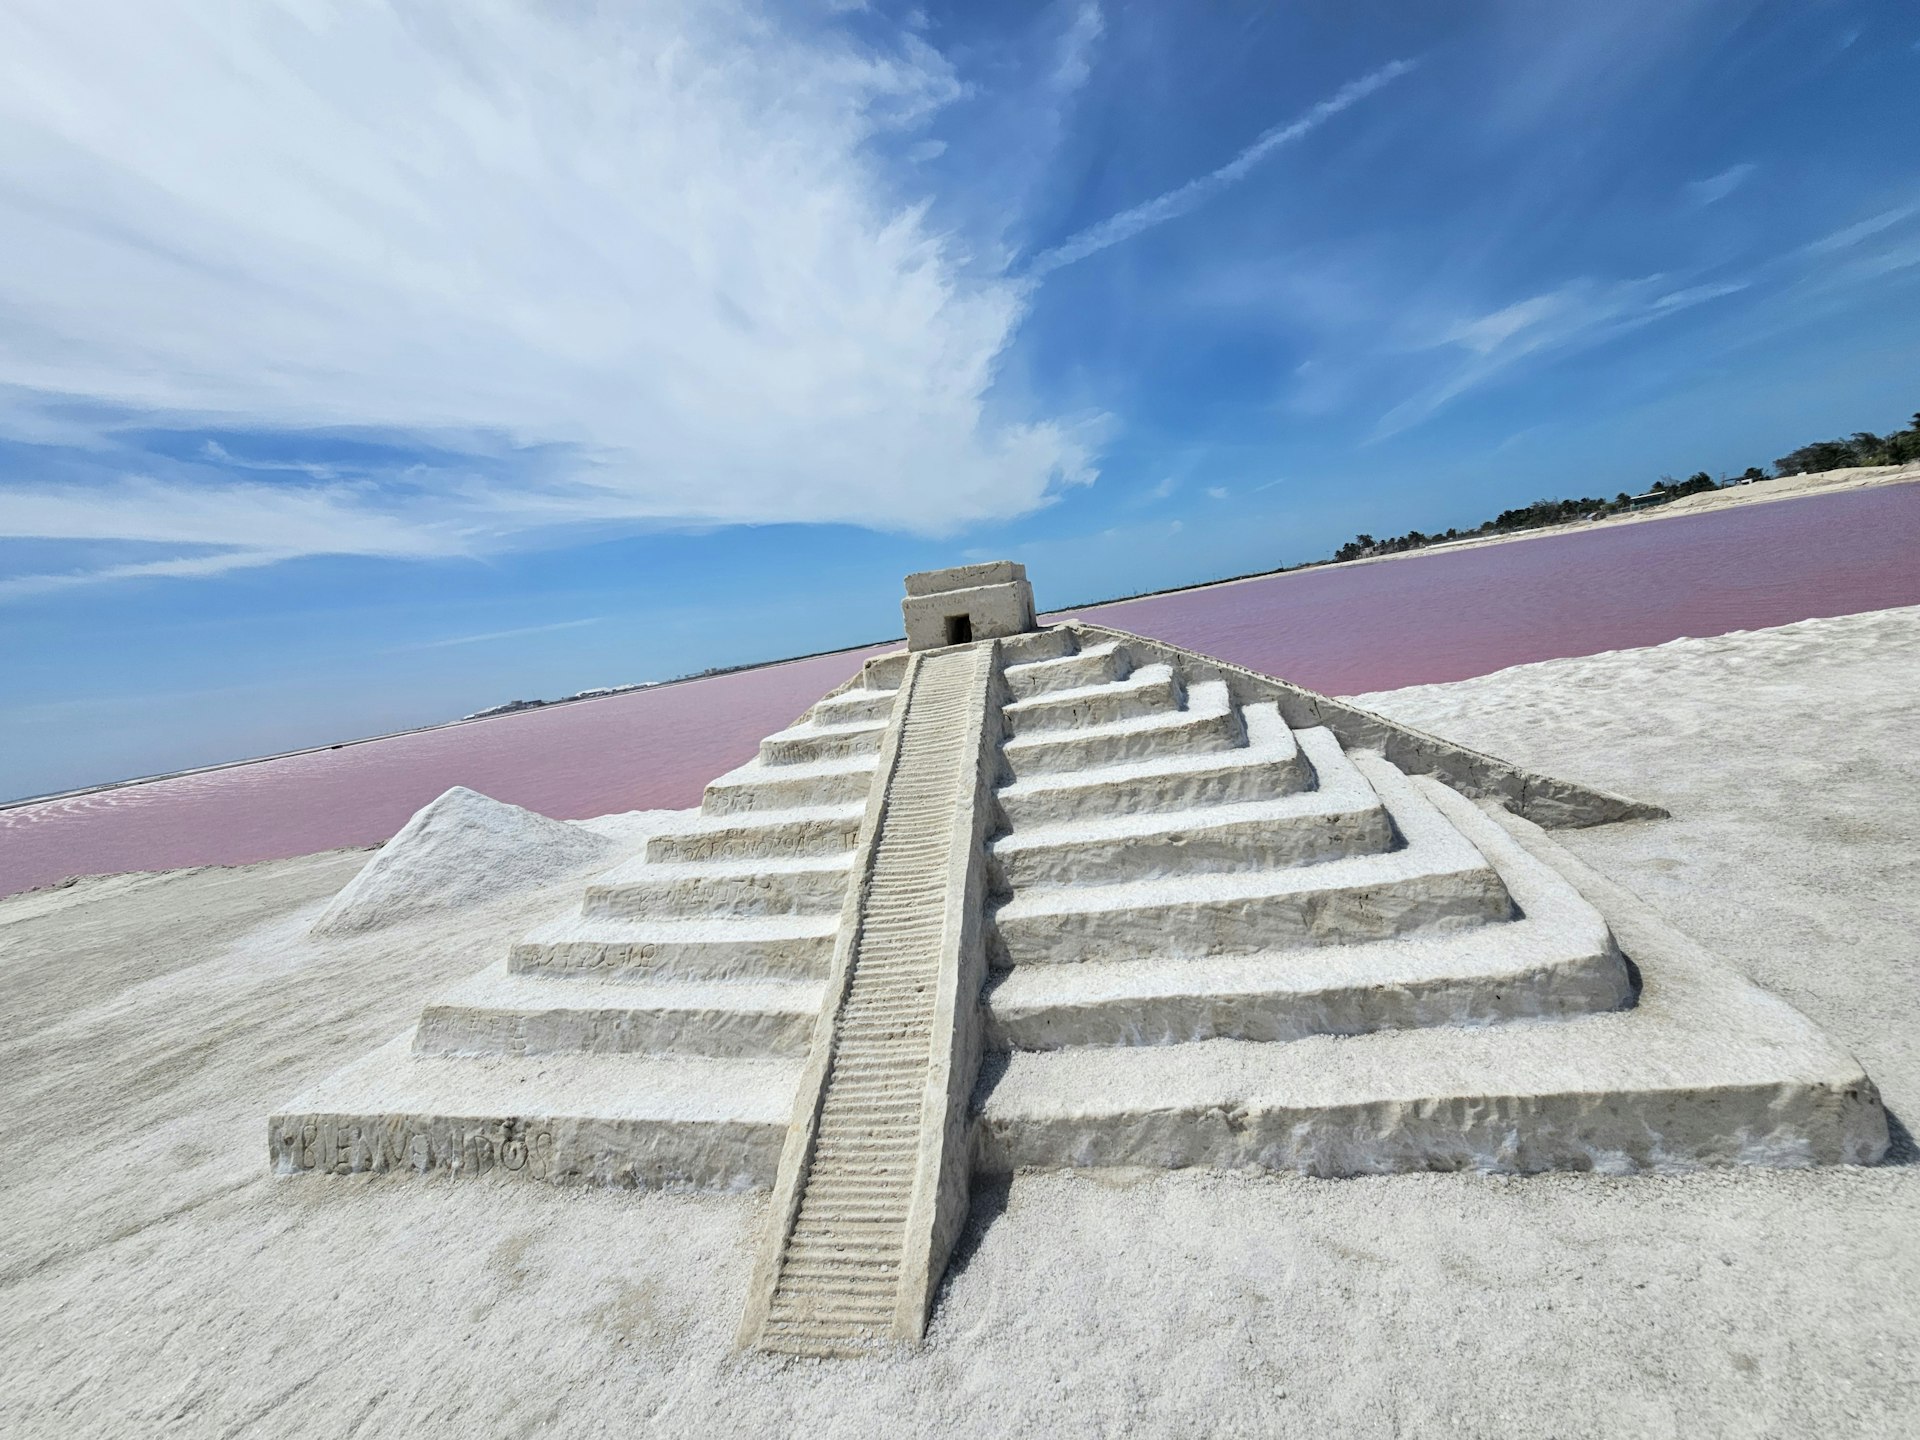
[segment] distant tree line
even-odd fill
[[[1334,551],[1336,562],[1399,553],[1449,541],[1560,524],[1579,519],[1594,519],[1732,485],[1741,485],[1772,478],[1760,467],[1748,467],[1740,476],[1718,480],[1703,470],[1682,481],[1665,476],[1638,497],[1621,491],[1611,500],[1592,497],[1538,500],[1525,506],[1508,510],[1472,529],[1427,533],[1414,529],[1401,536],[1378,539],[1364,532]],[[1811,442],[1774,461],[1774,473],[1780,477],[1846,468],[1897,465],[1920,462],[1920,412],[1916,412],[1909,427],[1883,436],[1862,430],[1849,438]]]
[[[1815,473],[1844,468],[1900,465],[1920,461],[1920,412],[1915,412],[1910,427],[1884,436],[1865,431],[1857,432],[1849,438],[1814,442],[1799,448],[1775,461],[1776,472],[1781,475]]]

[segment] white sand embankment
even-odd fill
[[[1856,467],[1779,477],[1686,496],[1644,514],[1681,514],[1823,493],[1829,493],[1920,481],[1920,463],[1869,467]]]
[[[1573,532],[1644,523],[1751,505],[1900,484],[1920,483],[1920,464],[1896,466],[1860,467],[1782,477],[1703,492],[1637,510],[1626,511],[1593,520],[1579,519],[1554,525],[1487,535],[1474,535],[1427,545],[1418,549],[1362,558],[1344,564],[1376,564],[1423,554],[1519,542]]]
[[[263,1119],[274,1104],[404,1028],[435,988],[482,967],[522,930],[577,892],[577,877],[469,911],[318,942],[305,929],[366,856],[347,852],[249,867],[101,881],[0,901],[0,1158],[0,1409],[8,1435],[1266,1435],[1910,1435],[1920,1429],[1920,1174],[1910,1140],[1884,1168],[1631,1178],[1428,1175],[1340,1181],[1200,1174],[1036,1176],[983,1192],[923,1353],[907,1358],[787,1367],[729,1352],[763,1207],[758,1199],[565,1192],[508,1180],[270,1177]],[[1665,802],[1675,819],[1561,835],[1566,843],[1810,1014],[1863,1059],[1898,1117],[1920,1116],[1920,758],[1920,608],[1548,664],[1377,698],[1382,708],[1516,761]]]

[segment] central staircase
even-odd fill
[[[967,744],[986,694],[981,653],[959,650],[924,657],[906,697],[895,764],[886,785],[866,892],[859,904],[846,992],[832,1035],[817,1122],[791,1229],[781,1248],[771,1298],[757,1337],[762,1348],[795,1354],[831,1354],[892,1336],[904,1304],[914,1337],[922,1322],[922,1304],[902,1293],[916,1236],[909,1234],[909,1215],[929,1138],[924,1131],[945,1127],[944,1093],[929,1105],[929,1072],[936,1054],[937,989],[949,927],[948,888],[958,848],[973,842],[971,817],[956,814],[956,799],[971,803],[978,760]],[[797,1131],[788,1144],[805,1149]]]

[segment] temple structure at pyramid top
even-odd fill
[[[1024,634],[1037,628],[1032,592],[1023,566],[1013,562],[1000,561],[908,575],[902,608],[909,652]]]
[[[831,1356],[921,1337],[977,1174],[1052,1167],[1218,1167],[1338,1176],[1435,1169],[1623,1171],[1873,1162],[1887,1149],[1887,1120],[1874,1086],[1850,1054],[1552,840],[1548,828],[1661,818],[1659,808],[1534,773],[1218,659],[1080,621],[1039,628],[1022,568],[1001,562],[909,577],[905,650],[880,656],[707,789],[699,816],[591,882],[565,913],[511,945],[491,968],[427,1003],[415,1028],[286,1105],[269,1123],[270,1160],[281,1174],[465,1171],[629,1188],[771,1189],[758,1263],[740,1307],[742,1344],[778,1352]]]

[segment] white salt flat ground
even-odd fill
[[[1910,1435],[1920,1432],[1920,1164],[1902,1129],[1892,1164],[1869,1170],[1726,1172],[1655,1178],[1418,1176],[1339,1181],[1195,1173],[1026,1177],[984,1194],[922,1354],[873,1362],[781,1365],[729,1353],[761,1214],[760,1199],[561,1192],[510,1180],[270,1178],[263,1119],[272,1106],[409,1025],[431,992],[490,963],[519,932],[578,892],[573,881],[471,913],[323,943],[303,933],[324,902],[366,859],[351,852],[249,867],[97,881],[0,903],[0,1429],[10,1435],[580,1435],[745,1434]],[[1668,803],[1675,819],[1567,834],[1562,841],[1812,1016],[1863,1059],[1897,1117],[1920,1121],[1920,608],[1517,669],[1469,682],[1373,697],[1380,709],[1519,762]]]

